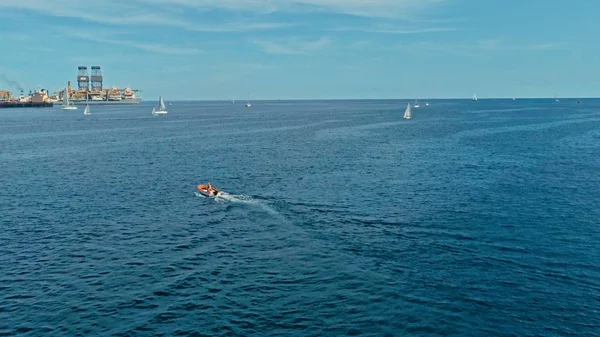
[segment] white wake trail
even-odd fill
[[[228,202],[233,203],[244,204],[254,206],[259,208],[272,215],[281,216],[280,213],[260,200],[258,200],[250,196],[244,195],[236,195],[222,192],[222,194],[218,196],[212,198],[217,202]],[[195,192],[196,196],[205,198],[209,198],[197,192]]]

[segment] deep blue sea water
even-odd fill
[[[253,102],[252,109],[228,102],[171,102],[168,116],[151,116],[152,101],[135,106],[92,106],[92,116],[58,109],[0,109],[0,335],[55,336],[599,336],[600,325],[600,100],[561,100],[515,100],[436,100],[413,111],[412,121],[401,119],[407,101],[293,101]],[[195,195],[195,185],[209,181],[232,195],[224,199],[210,199]]]

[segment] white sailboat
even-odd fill
[[[88,101],[88,96],[86,93],[86,106],[84,110],[84,115],[91,115],[91,112],[89,110],[89,103],[87,103]]]
[[[61,108],[63,110],[76,110],[77,108],[74,104],[69,101],[69,93],[66,88],[65,91],[63,95],[63,104]]]
[[[250,98],[249,100],[249,93],[248,96],[248,101],[245,105],[246,108],[250,108],[251,107],[251,103],[249,102]]]
[[[403,116],[404,119],[411,119],[411,110],[410,103],[408,103]]]
[[[153,107],[152,112],[153,115],[156,115],[167,114],[167,110],[164,103],[162,96],[159,96],[159,103],[158,107]]]
[[[477,97],[474,93],[472,100],[473,101],[477,101]]]
[[[414,105],[415,108],[419,108],[420,106],[418,102],[418,98],[417,98]]]

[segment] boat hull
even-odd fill
[[[212,194],[209,193],[207,189],[207,185],[198,185],[197,188],[198,193],[206,197],[217,197],[222,195],[224,193],[221,191],[217,190],[217,194],[216,195]]]
[[[70,106],[66,107],[61,107],[62,110],[77,110],[78,108],[74,106]]]
[[[55,105],[51,102],[22,102],[2,101],[4,102],[0,102],[0,108],[29,108],[36,107],[34,108],[45,107],[52,107]]]
[[[108,105],[137,104],[141,103],[141,99],[140,98],[136,98],[134,99],[124,99],[116,101],[106,100],[74,100],[76,101],[71,100],[72,103],[78,105],[87,105],[85,104],[94,105]]]

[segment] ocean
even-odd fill
[[[91,116],[83,116],[83,108],[67,112],[59,108],[3,109],[0,113],[0,336],[558,336],[599,336],[600,327],[600,100],[553,99],[481,100],[432,100],[413,111],[412,121],[401,118],[408,100],[254,101],[251,108],[244,108],[244,102],[168,102],[168,116],[151,116],[153,101],[131,106],[92,106]],[[196,185],[208,182],[228,193],[225,198],[206,198],[196,194]]]

